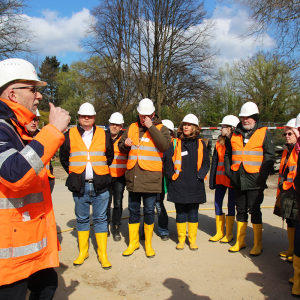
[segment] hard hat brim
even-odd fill
[[[139,114],[144,115],[151,115],[154,111],[155,113],[155,107],[154,110],[151,112],[147,112],[139,110],[139,108],[137,108],[137,112],[138,110]]]

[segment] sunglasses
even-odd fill
[[[39,87],[37,86],[33,86],[33,85],[31,86],[17,87],[13,88],[13,90],[18,89],[32,89],[32,91],[35,95],[38,91],[39,93]]]
[[[294,134],[295,133],[289,132],[288,133],[284,133],[283,136],[287,136],[286,135],[290,136]]]

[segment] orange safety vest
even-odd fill
[[[64,137],[53,125],[46,125],[34,139],[43,145],[45,150],[43,156],[39,157],[33,149],[28,145],[19,152],[13,148],[1,153],[1,164],[11,155],[21,155],[29,159],[33,167],[17,182],[8,182],[2,176],[0,179],[0,228],[1,232],[0,245],[0,285],[7,285],[23,279],[40,270],[53,267],[59,267],[59,262],[58,251],[60,247],[57,237],[56,223],[53,209],[49,182],[46,170],[44,164],[50,160],[53,153],[64,141]],[[11,107],[17,116],[19,121],[25,121],[21,117],[27,118],[28,112],[25,108],[18,104],[9,102],[2,99],[1,100]],[[15,133],[14,139],[20,139],[17,133]],[[40,159],[30,160],[30,158],[35,157]],[[29,136],[25,140],[31,140]],[[10,124],[6,125],[13,129]]]
[[[230,184],[230,180],[225,174],[224,155],[225,157],[226,146],[219,143],[219,141],[217,141],[216,146],[215,145],[218,155],[218,160],[216,176],[216,184],[221,185],[223,185],[227,187],[231,187]]]
[[[289,170],[286,181],[283,182],[283,187],[282,185],[283,190],[287,190],[293,186],[295,177],[297,172],[297,166],[298,156],[297,156],[295,148],[294,148],[291,153],[288,160],[286,160],[287,152],[286,148],[282,155],[279,172],[278,185],[287,167]],[[278,195],[280,191],[278,186],[277,191],[277,195]]]
[[[246,172],[251,173],[256,173],[260,172],[260,169],[264,158],[263,153],[263,144],[265,137],[267,129],[265,126],[256,130],[253,134],[248,141],[244,147],[243,142],[244,137],[240,134],[233,133],[231,140],[232,152],[232,162],[231,169],[237,172],[242,162]]]
[[[179,176],[179,175],[182,170],[181,166],[182,168],[181,143],[181,139],[177,139],[177,141],[173,157],[172,158],[174,166],[174,170],[175,172],[172,177],[172,180],[176,180]],[[199,171],[202,165],[203,157],[203,146],[202,141],[203,140],[199,139],[198,150],[197,169],[197,171]],[[208,176],[205,176],[205,180],[207,177]]]
[[[128,155],[127,169],[132,169],[137,163],[143,170],[152,171],[158,171],[162,172],[163,166],[162,160],[163,156],[163,152],[156,148],[151,136],[147,130],[141,139],[139,139],[139,127],[137,122],[130,125],[128,132],[128,136],[132,141],[132,145]],[[163,125],[159,124],[154,126],[160,131]]]
[[[69,169],[69,173],[73,172],[77,174],[82,174],[84,171],[88,162],[90,162],[92,166],[94,172],[98,175],[104,175],[109,174],[109,169],[107,163],[107,159],[105,155],[106,149],[106,140],[105,131],[101,128],[96,127],[92,141],[92,142],[88,150],[77,128],[78,127],[74,127],[69,130],[70,144]]]
[[[120,177],[124,175],[126,170],[127,158],[127,154],[121,153],[119,149],[118,144],[121,138],[121,136],[115,141],[114,146],[114,159],[112,163],[109,167],[110,173],[112,177]]]

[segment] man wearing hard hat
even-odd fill
[[[109,172],[109,166],[112,163],[114,155],[112,141],[109,133],[95,126],[95,117],[96,113],[92,104],[85,103],[80,106],[78,113],[79,124],[65,133],[65,141],[60,150],[60,160],[65,170],[69,175],[66,181],[66,185],[73,194],[75,205],[75,212],[77,220],[77,227],[79,251],[79,255],[73,263],[75,266],[82,265],[88,257],[90,225],[90,204],[93,208],[93,218],[95,235],[98,246],[97,252],[99,261],[104,269],[111,269],[111,264],[107,258],[107,217],[106,213],[109,197],[109,187],[111,183],[111,176]]]
[[[28,133],[25,126],[34,119],[38,104],[42,100],[42,96],[38,90],[38,86],[45,86],[47,82],[41,82],[36,75],[36,71],[32,64],[22,59],[14,59],[1,60],[0,65],[0,120],[1,124],[0,131],[0,199],[0,230],[1,234],[0,243],[0,300],[7,300],[25,299],[27,288],[32,292],[30,298],[41,299],[47,295],[47,299],[53,299],[57,285],[57,275],[53,267],[59,267],[59,260],[58,255],[59,245],[49,183],[45,165],[49,162],[64,140],[63,132],[70,121],[69,113],[60,108],[56,108],[50,103],[49,123],[33,139]]]
[[[275,150],[272,135],[262,124],[258,116],[259,112],[257,105],[252,102],[247,102],[241,108],[240,113],[241,121],[237,126],[232,135],[230,142],[226,142],[226,149],[224,161],[225,165],[225,174],[229,177],[231,186],[233,186],[235,190],[236,203],[237,237],[235,245],[228,250],[231,252],[237,252],[246,246],[244,241],[246,233],[248,218],[248,211],[251,215],[251,221],[253,225],[254,239],[254,245],[249,254],[256,256],[261,254],[262,248],[261,242],[262,240],[262,215],[260,206],[264,198],[264,189],[267,188],[266,181],[273,167],[275,159]]]
[[[114,112],[110,117],[109,122],[109,130],[111,138],[113,142],[114,148],[114,159],[112,163],[109,168],[112,177],[112,181],[110,189],[110,196],[107,211],[108,232],[109,234],[109,226],[111,214],[111,204],[113,198],[113,202],[112,227],[112,233],[114,241],[121,241],[121,236],[119,230],[121,224],[123,195],[126,183],[125,179],[125,175],[127,160],[127,154],[121,153],[118,147],[118,143],[121,138],[122,134],[122,129],[124,121],[122,114],[118,112]]]
[[[25,126],[28,132],[31,137],[35,137],[40,131],[38,128],[40,114],[38,109],[36,109],[36,115],[35,117],[30,123]],[[49,180],[51,193],[53,191],[55,183],[55,177],[53,174],[53,168],[50,160],[46,167]]]
[[[151,245],[154,223],[154,210],[156,198],[156,194],[162,192],[162,188],[163,152],[169,148],[171,141],[169,130],[162,124],[160,119],[155,113],[155,107],[150,99],[146,98],[140,101],[137,109],[139,113],[137,121],[129,126],[122,136],[118,145],[121,152],[128,155],[127,169],[125,173],[126,183],[127,189],[129,193],[128,205],[129,213],[129,247],[123,252],[123,256],[129,256],[139,248],[139,235],[141,198],[143,198],[144,210],[144,218],[145,248],[147,257],[154,257],[155,253]]]

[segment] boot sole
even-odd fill
[[[239,251],[245,248],[246,248],[246,246],[241,248],[237,251],[228,250],[228,252],[232,253],[236,253],[241,252]]]
[[[149,258],[150,259],[155,257],[155,255],[151,256],[147,256],[146,254],[147,258]]]
[[[127,257],[131,256],[135,251],[139,249],[139,248],[138,248],[133,251],[134,252],[128,255],[121,254],[123,255],[121,256]]]
[[[102,267],[102,264],[101,266],[104,270],[108,270],[112,268],[112,266],[108,267]],[[100,264],[101,264],[101,263],[100,262]]]
[[[222,239],[220,238],[219,240],[213,241],[215,240],[210,240],[210,239],[207,241],[212,242],[218,242]]]

